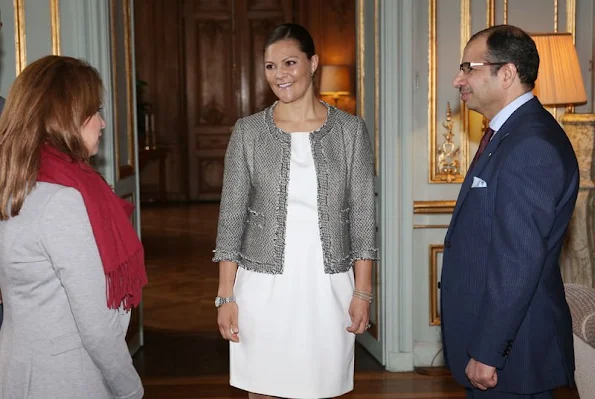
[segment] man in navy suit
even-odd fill
[[[558,263],[564,236],[574,209],[579,183],[578,165],[571,143],[557,122],[532,93],[539,66],[539,57],[533,40],[522,30],[512,26],[502,25],[489,28],[474,35],[467,44],[459,71],[452,83],[469,109],[479,112],[490,121],[477,154],[464,180],[444,243],[443,267],[441,281],[441,318],[446,360],[455,379],[466,388],[468,398],[551,398],[553,388],[573,383],[574,363],[571,319]]]

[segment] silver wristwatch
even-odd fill
[[[215,299],[215,305],[218,309],[221,305],[228,303],[237,301],[235,299],[235,297],[221,297],[217,296]]]

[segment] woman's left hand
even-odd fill
[[[351,326],[346,329],[349,332],[357,334],[363,334],[367,330],[369,322],[370,303],[367,301],[353,296],[349,309],[349,314],[352,322]]]

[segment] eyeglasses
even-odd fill
[[[479,66],[491,66],[496,65],[501,66],[506,64],[509,62],[464,62],[460,64],[460,70],[464,72],[464,74],[468,74],[472,71],[474,67]]]

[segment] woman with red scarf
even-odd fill
[[[0,122],[0,284],[4,305],[4,322],[0,332],[0,399],[25,398],[98,399],[143,397],[143,388],[130,356],[125,339],[132,307],[140,303],[142,286],[146,284],[143,247],[129,219],[133,206],[115,195],[103,179],[89,164],[89,158],[97,153],[101,130],[106,126],[99,112],[103,95],[103,87],[98,72],[83,61],[67,57],[47,56],[29,65],[17,78],[8,96]]]

